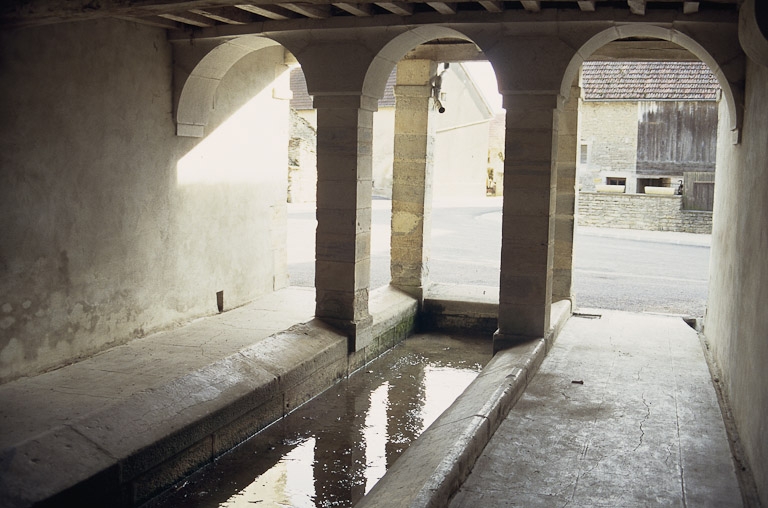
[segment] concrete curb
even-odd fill
[[[552,309],[552,328],[546,337],[526,343],[498,352],[481,373],[445,412],[408,448],[375,486],[356,506],[360,508],[389,508],[444,507],[466,478],[494,432],[523,393],[570,315],[570,302],[557,302]]]
[[[703,234],[679,232],[639,230],[616,228],[605,228],[589,226],[578,226],[576,233],[577,236],[591,236],[648,242],[704,247],[710,247],[711,243],[711,234]]]

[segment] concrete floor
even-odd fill
[[[554,344],[544,338],[499,353],[459,398],[400,458],[360,505],[394,507],[393,500],[421,500],[424,506],[444,506],[471,469],[468,479],[453,498],[453,506],[740,506],[742,502],[720,410],[698,337],[679,317],[600,311],[601,319],[572,316]],[[197,467],[190,454],[199,451],[205,462],[238,441],[243,426],[271,411],[278,414],[307,400],[304,386],[317,385],[316,376],[335,377],[337,367],[347,373],[346,339],[319,328],[312,337],[305,335],[309,328],[269,335],[311,317],[313,292],[293,287],[254,304],[126,345],[50,373],[5,384],[0,389],[0,506],[28,506],[71,487],[75,493],[111,500],[120,485],[131,483],[123,503],[145,499],[162,488],[159,462],[176,474]],[[372,308],[396,308],[400,303],[391,292],[372,299]],[[282,388],[286,392],[274,403],[254,408],[254,401]],[[553,304],[552,323],[563,323],[571,308]],[[233,421],[217,432],[210,429],[225,417]],[[206,445],[189,447],[197,438]]]
[[[450,504],[451,508],[490,506],[498,507],[611,506],[680,506],[715,507],[742,506],[742,499],[720,409],[697,334],[678,317],[599,310],[600,319],[572,316],[524,394],[495,432],[467,479]]]

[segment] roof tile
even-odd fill
[[[588,61],[582,65],[582,98],[589,101],[622,100],[716,100],[720,87],[716,78],[705,64],[700,62],[648,62],[626,61]]]

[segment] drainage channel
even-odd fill
[[[402,453],[466,388],[492,356],[491,338],[438,334],[423,334],[409,338],[356,373],[302,406],[188,478],[177,487],[147,504],[144,508],[199,508],[255,506],[264,507],[335,507],[352,506],[368,492]]]

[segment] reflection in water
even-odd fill
[[[451,405],[457,396],[452,389],[447,391],[447,386],[460,388],[459,394],[477,377],[478,371],[466,369],[458,369],[450,367],[439,367],[428,365],[425,368],[424,384],[425,390],[425,400],[421,412],[421,417],[423,424],[419,434],[425,430]]]
[[[193,476],[177,491],[154,502],[153,506],[182,507],[318,507],[351,506],[370,490],[403,451],[445,410],[476,376],[492,355],[489,339],[455,339],[442,335],[426,335],[409,339],[359,372],[303,406]]]
[[[387,438],[386,423],[387,419],[389,382],[384,382],[370,394],[370,408],[366,416],[363,436],[366,444],[365,493],[367,494],[384,474],[387,468],[386,461],[386,448]]]
[[[230,508],[251,507],[255,500],[262,502],[265,506],[314,507],[314,483],[312,465],[314,458],[313,450],[315,442],[315,438],[309,438],[287,453],[277,464],[255,479],[253,483],[233,495],[219,506]]]

